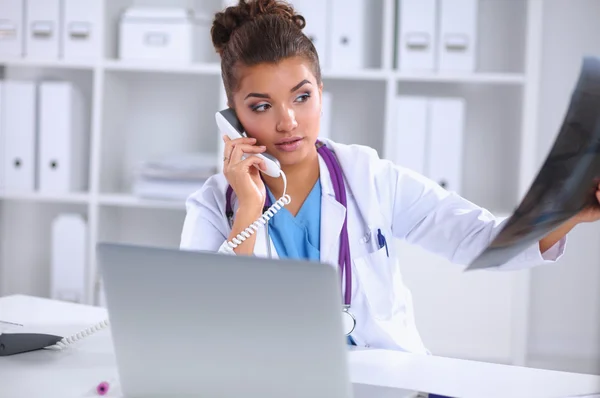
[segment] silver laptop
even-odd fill
[[[121,387],[125,396],[172,396],[193,395],[205,397],[315,397],[346,398],[352,396],[352,385],[349,380],[348,351],[342,325],[340,287],[336,268],[321,263],[227,255],[105,243],[100,243],[96,250],[103,279]]]

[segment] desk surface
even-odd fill
[[[374,398],[408,397],[406,390],[423,391],[455,397],[575,397],[600,395],[600,376],[571,373],[404,353],[395,351],[374,349],[356,349],[349,353],[351,379],[354,385],[356,396],[368,396]],[[0,397],[37,396],[86,397],[96,396],[95,387],[101,380],[118,381],[116,365],[109,329],[99,332],[63,351],[44,350],[6,357],[0,357]],[[106,318],[106,309],[18,295],[0,298],[0,320],[22,323],[45,332],[66,335],[72,334]],[[121,396],[117,381],[116,386],[108,396]]]

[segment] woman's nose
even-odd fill
[[[293,109],[289,108],[286,108],[282,110],[280,118],[277,126],[277,130],[283,132],[291,131],[297,127],[297,123]]]

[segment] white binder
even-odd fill
[[[392,152],[389,157],[394,163],[412,170],[418,173],[425,175],[427,141],[428,131],[428,113],[429,101],[427,97],[411,96],[398,96],[396,99],[396,127],[392,138],[393,146],[387,150]]]
[[[320,120],[320,125],[319,138],[331,138],[332,122],[332,94],[326,91],[322,91],[322,114]]]
[[[24,9],[25,5],[23,0],[2,0],[0,3],[0,56],[10,58],[22,57],[24,49],[24,20],[25,16]]]
[[[85,269],[87,248],[86,244],[87,229],[85,220],[78,214],[60,214],[52,221],[51,268],[51,283],[50,290],[52,299],[82,303],[85,298]]]
[[[0,80],[0,194],[5,190],[4,162],[5,142],[5,115],[5,104],[4,81]]]
[[[60,27],[61,15],[60,0],[26,0],[26,33],[25,56],[31,58],[41,58],[58,59],[59,53],[61,33],[61,25]]]
[[[416,72],[421,71],[434,71],[436,68],[437,28],[436,30],[437,7],[437,0],[399,0],[397,11],[398,28],[397,53],[397,61],[398,69],[402,71]]]
[[[365,45],[367,32],[365,24],[366,23],[367,7],[371,4],[366,0],[331,0],[330,24],[331,30],[328,62],[331,69],[337,70],[348,69],[361,69],[366,67],[367,53]]]
[[[295,10],[305,18],[306,25],[302,32],[313,42],[318,54],[321,67],[325,69],[328,68],[329,50],[328,52],[329,40],[328,29],[330,17],[330,0],[293,0],[292,4]]]
[[[472,72],[476,70],[477,29],[478,9],[478,0],[440,0],[440,17],[438,59],[438,69],[442,71]]]
[[[63,10],[62,27],[61,31],[62,35],[62,57],[66,59],[98,59],[102,57],[103,17],[104,13],[103,6],[103,0],[63,0]]]
[[[65,193],[86,190],[86,179],[88,169],[86,160],[88,143],[84,114],[84,108],[83,97],[78,89],[69,82],[50,81],[40,83],[39,92],[39,146],[38,159],[39,191],[47,193]]]
[[[456,192],[460,194],[462,190],[463,133],[465,121],[465,101],[461,98],[430,98],[430,127],[428,143],[427,170],[426,175],[448,190]]]
[[[3,105],[5,126],[4,179],[6,192],[30,193],[35,191],[36,185],[36,146],[37,142],[36,131],[36,83],[29,81],[22,81],[4,80],[4,98]]]

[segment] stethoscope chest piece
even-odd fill
[[[343,325],[346,336],[350,335],[354,330],[356,325],[356,320],[354,316],[349,312],[347,307],[344,307],[342,311],[343,321]]]

